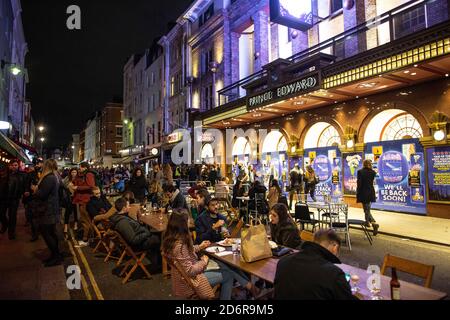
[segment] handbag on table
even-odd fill
[[[251,225],[247,228],[243,228],[241,232],[241,258],[246,262],[252,262],[260,260],[267,258],[272,257],[272,253],[268,238],[267,237],[265,226],[260,223],[256,225]]]

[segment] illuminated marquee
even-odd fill
[[[247,109],[251,110],[277,101],[308,92],[316,90],[320,87],[320,81],[319,74],[315,73],[290,83],[274,88],[260,94],[247,98]]]

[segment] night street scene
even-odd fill
[[[394,300],[407,300],[404,311],[429,300],[428,309],[449,304],[450,281],[450,0],[115,0],[0,0],[0,302],[32,300],[91,304],[103,300],[144,300],[169,319],[208,318],[232,316],[280,319],[305,302],[300,310],[314,308],[315,312],[331,312],[345,305],[308,305],[312,300],[341,301],[353,308],[373,300],[363,309],[380,312]]]

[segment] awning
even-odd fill
[[[0,148],[4,149],[7,152],[12,156],[19,159],[20,160],[27,164],[31,164],[31,162],[21,147],[16,144],[2,133],[1,131],[0,133]]]

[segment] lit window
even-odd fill
[[[331,125],[330,125],[324,129],[320,135],[318,140],[318,144],[317,147],[339,146],[341,141],[340,138],[339,134],[335,128]]]
[[[416,118],[410,114],[406,113],[402,113],[391,119],[387,124],[385,128],[382,132],[380,137],[381,141],[394,140],[406,139],[411,138],[421,138],[423,135],[422,129]]]

